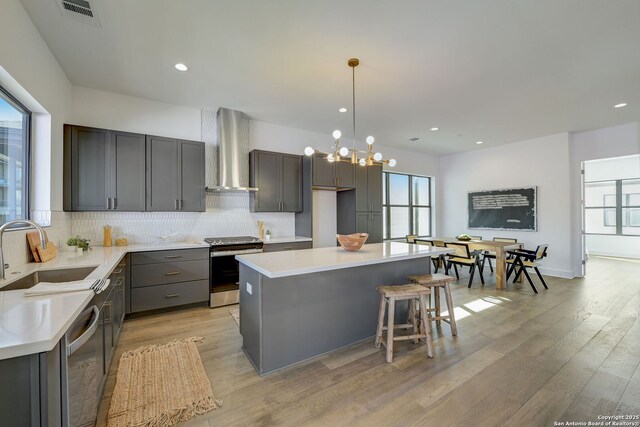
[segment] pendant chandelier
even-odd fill
[[[352,116],[353,146],[351,149],[345,146],[341,146],[340,139],[343,133],[339,130],[335,130],[333,133],[334,142],[328,153],[322,152],[311,147],[306,147],[304,151],[305,155],[310,156],[317,154],[321,154],[326,155],[326,160],[330,162],[349,161],[353,164],[357,164],[361,166],[372,166],[375,164],[385,163],[392,167],[396,165],[395,159],[391,159],[385,160],[380,152],[375,152],[373,148],[373,144],[375,140],[373,136],[366,137],[367,149],[363,151],[356,148],[356,132],[355,85],[355,69],[359,64],[359,58],[350,58],[347,65],[352,68]]]

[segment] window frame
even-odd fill
[[[383,205],[384,222],[383,233],[383,240],[396,240],[403,239],[407,236],[401,236],[391,237],[391,208],[407,208],[409,212],[408,221],[408,235],[415,234],[414,225],[414,208],[427,208],[429,211],[429,235],[421,235],[421,237],[431,237],[433,234],[433,217],[432,200],[433,196],[432,181],[432,177],[399,172],[383,171],[383,188],[384,192]],[[389,189],[390,177],[392,175],[403,175],[408,177],[407,186],[408,184],[408,204],[390,204],[390,193]],[[427,179],[429,190],[428,204],[413,204],[413,182],[414,178]]]
[[[630,196],[640,194],[640,193],[630,193],[622,194],[623,183],[626,181],[638,181],[640,178],[625,178],[623,179],[618,179],[587,181],[584,182],[585,186],[588,184],[607,183],[614,183],[616,191],[614,195],[616,202],[615,206],[606,206],[606,196],[610,196],[613,194],[607,194],[603,195],[603,206],[584,206],[584,210],[599,210],[603,211],[603,226],[610,227],[614,226],[608,223],[606,215],[606,211],[615,211],[615,216],[616,222],[615,227],[616,229],[615,233],[598,233],[588,232],[585,226],[584,235],[591,235],[616,236],[640,237],[640,235],[634,234],[623,234],[623,228],[631,227],[635,228],[640,226],[640,225],[631,225],[631,210],[640,209],[640,205],[629,205]],[[623,198],[628,202],[623,205]]]
[[[30,219],[31,215],[30,209],[31,203],[31,135],[32,111],[30,110],[10,93],[10,92],[0,85],[0,94],[8,104],[23,114],[23,143],[22,174],[22,218],[18,219]],[[9,229],[22,228],[25,226],[17,223],[17,225],[9,227]]]

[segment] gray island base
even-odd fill
[[[367,245],[357,253],[348,253],[339,248],[324,248],[241,256],[237,257],[240,262],[240,332],[243,338],[243,349],[260,375],[264,375],[375,336],[380,297],[376,290],[377,285],[407,284],[407,276],[415,274],[428,274],[430,270],[430,257],[449,250],[425,247],[421,248],[403,243],[383,243]],[[288,271],[284,265],[297,266]],[[299,274],[289,274],[302,270],[308,270]],[[398,312],[405,311],[399,305]],[[402,257],[402,250],[408,253]],[[363,265],[353,265],[362,261]]]

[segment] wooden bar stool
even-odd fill
[[[420,285],[414,284],[408,284],[397,286],[378,286],[377,291],[381,294],[380,306],[377,329],[375,341],[375,347],[379,348],[381,343],[385,345],[386,349],[386,361],[391,364],[393,357],[393,341],[412,339],[416,344],[421,337],[425,339],[427,346],[427,353],[428,357],[434,357],[433,345],[430,328],[428,324],[427,297],[430,293],[430,289]],[[395,301],[408,300],[408,323],[395,325]],[[413,328],[413,333],[409,335],[394,336],[394,329],[408,329]],[[419,302],[420,324],[418,327],[415,304],[416,300]],[[384,326],[384,321],[385,309],[388,304],[387,317],[387,327]],[[387,333],[386,344],[383,340],[382,334],[386,329]]]
[[[412,282],[423,286],[430,289],[432,294],[434,295],[434,307],[428,309],[429,312],[435,312],[435,316],[429,318],[435,320],[437,325],[441,325],[441,320],[447,321],[450,325],[452,335],[457,337],[457,330],[450,288],[450,283],[455,279],[447,275],[439,274],[428,274],[426,275],[417,275],[409,276],[408,279]],[[440,300],[440,289],[444,289],[448,312],[448,315],[444,316],[441,315]]]

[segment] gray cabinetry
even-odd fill
[[[328,162],[325,155],[316,154],[313,158],[313,162],[312,183],[313,187],[332,189],[346,189],[355,187],[355,171],[356,167],[349,161],[332,162]]]
[[[134,253],[131,257],[131,282],[130,291],[131,311],[132,313],[209,301],[209,248],[204,248],[192,249],[174,250]]]
[[[313,241],[308,241],[306,242],[295,242],[268,244],[263,245],[263,252],[273,252],[304,249],[309,249],[313,247]]]
[[[250,154],[250,186],[259,188],[257,192],[252,192],[250,196],[250,207],[253,212],[302,212],[302,156],[258,150],[253,150]]]
[[[154,136],[146,136],[146,159],[147,163],[146,192],[146,211],[205,211],[204,159],[205,151],[204,144],[200,142],[186,141]]]
[[[355,190],[339,192],[337,199],[338,233],[345,234],[360,232],[370,234],[367,243],[381,243],[383,238],[382,215],[382,165],[355,167]]]
[[[144,135],[71,125],[64,125],[64,209],[68,211],[103,211],[107,210],[130,211],[143,211],[145,192],[145,154]]]

